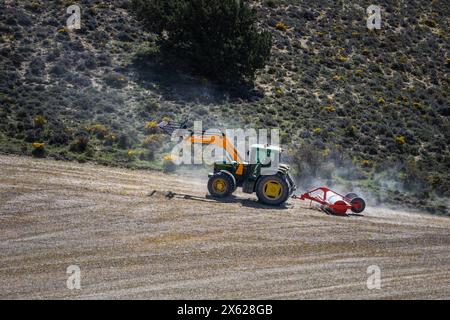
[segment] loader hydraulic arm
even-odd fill
[[[221,148],[227,152],[230,156],[232,160],[237,162],[238,166],[236,170],[236,175],[243,175],[244,171],[244,165],[241,157],[238,152],[236,148],[233,144],[229,142],[225,135],[214,134],[212,135],[204,135],[196,136],[198,135],[193,135],[185,139],[192,144],[212,145],[216,145],[217,147]]]

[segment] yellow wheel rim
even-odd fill
[[[214,191],[218,193],[224,193],[226,190],[227,185],[225,180],[223,179],[216,179],[213,184]]]
[[[278,181],[274,180],[268,180],[264,185],[263,189],[264,195],[268,198],[272,200],[276,200],[281,197],[283,190],[283,186]]]

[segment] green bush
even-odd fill
[[[169,155],[168,155],[164,157],[163,162],[163,171],[164,173],[168,173],[175,172],[176,170],[176,166],[174,162],[173,161],[172,157]]]
[[[131,10],[149,31],[156,33],[160,36],[161,51],[165,57],[173,57],[187,65],[195,72],[203,76],[226,83],[236,83],[253,80],[256,70],[264,67],[269,58],[273,39],[268,31],[259,31],[257,25],[257,11],[250,7],[247,0],[238,1],[234,0],[169,0],[165,1],[153,0],[132,0]]]
[[[32,145],[32,155],[35,157],[41,158],[45,157],[46,154],[45,145],[44,143],[36,142],[35,141]]]
[[[86,151],[88,147],[90,139],[89,136],[84,135],[80,135],[75,139],[69,147],[69,150],[73,152],[81,153]]]
[[[127,85],[127,81],[126,77],[118,73],[113,72],[109,72],[111,73],[107,73],[104,77],[104,80],[108,86],[119,89],[122,88],[123,88]]]

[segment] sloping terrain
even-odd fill
[[[373,1],[268,0],[251,2],[259,12],[261,27],[272,32],[274,39],[272,57],[266,68],[258,73],[254,91],[240,92],[234,88],[226,88],[158,64],[155,36],[145,32],[129,12],[127,0],[105,1],[72,0],[1,1],[0,9],[0,152],[51,157],[59,159],[86,161],[141,168],[160,168],[162,156],[171,148],[157,131],[145,127],[147,122],[167,117],[177,120],[203,120],[205,127],[234,128],[243,126],[258,128],[280,128],[282,142],[290,150],[294,168],[300,174],[315,172],[312,178],[337,179],[371,188],[374,193],[390,195],[385,200],[439,212],[447,209],[438,204],[438,198],[450,196],[450,137],[448,96],[449,46],[449,1],[379,1],[382,11],[382,30],[370,33],[366,27],[366,9]],[[71,33],[65,28],[67,7],[75,2],[82,7],[82,29]],[[315,149],[317,162],[305,164],[304,150]],[[351,166],[350,174],[337,177],[338,168]],[[322,162],[328,164],[315,170],[305,170]]]
[[[69,163],[10,156],[0,156],[0,290],[0,298],[70,299],[127,298],[165,299],[256,298],[324,298],[375,299],[450,298],[450,218],[369,207],[363,216],[339,217],[326,215],[297,200],[291,200],[286,208],[276,209],[259,205],[248,195],[239,194],[227,204],[205,199],[206,188],[204,181],[192,177],[103,167],[98,165]],[[66,286],[68,265],[78,265],[81,270],[81,290],[68,290]],[[381,270],[382,286],[380,290],[367,290],[367,268],[376,264]],[[149,198],[148,193],[154,189],[188,194],[201,197],[197,199],[166,199],[161,192]]]

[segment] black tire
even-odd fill
[[[231,193],[235,192],[237,188],[237,183],[235,177],[229,172],[225,170],[221,170],[220,172],[221,172],[228,175],[232,181],[232,189]]]
[[[352,206],[351,211],[358,214],[364,211],[366,206],[366,205],[365,201],[361,198],[360,197],[356,197],[352,199],[350,203]]]
[[[234,186],[233,185],[235,184],[233,180],[229,175],[229,174],[223,172],[219,172],[210,177],[208,181],[208,190],[211,196],[217,198],[224,198],[230,195],[233,191]]]
[[[260,177],[256,187],[256,194],[260,202],[270,205],[278,206],[284,203],[288,200],[290,191],[289,185],[284,175],[276,175],[268,176],[264,176]],[[270,195],[268,188],[270,188],[270,184],[274,185],[278,184],[281,189],[276,194]]]

